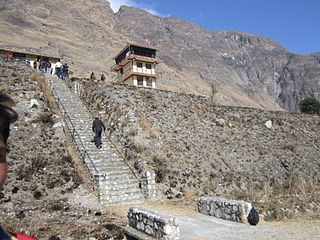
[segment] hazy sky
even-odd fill
[[[114,13],[118,10],[121,5],[125,5],[139,8],[161,17],[172,17],[182,19],[199,25],[209,30],[215,31],[226,30],[230,30],[253,34],[269,38],[279,43],[289,51],[295,53],[304,54],[316,52],[320,52],[320,0],[193,0],[195,1],[187,0],[109,0]]]

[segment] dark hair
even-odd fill
[[[16,111],[15,111],[11,108],[5,105],[6,101],[7,103],[11,103],[15,102],[12,99],[12,98],[5,94],[1,93],[0,94],[0,129],[1,133],[3,136],[4,143],[6,144],[7,140],[9,136],[9,130],[10,124],[14,122],[18,119],[18,115]]]

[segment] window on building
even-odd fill
[[[150,87],[152,87],[152,82],[153,78],[149,78],[148,76],[146,83],[147,81],[147,86]]]
[[[146,64],[146,69],[151,69],[152,68],[151,64]]]
[[[141,76],[137,76],[137,85],[139,86],[143,86],[143,77]]]
[[[142,63],[141,62],[137,62],[136,64],[138,68],[142,68]]]

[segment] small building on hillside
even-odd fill
[[[14,59],[23,59],[29,62],[32,67],[34,67],[34,62],[38,60],[38,63],[40,59],[45,59],[43,60],[48,61],[51,63],[51,67],[53,70],[53,74],[54,72],[56,62],[60,61],[60,57],[58,56],[50,56],[41,54],[26,52],[18,50],[12,50],[8,49],[0,48],[0,57],[7,57],[7,54],[12,54],[12,55]]]
[[[114,58],[116,64],[110,70],[118,73],[117,83],[118,82],[124,83],[136,86],[141,86],[153,88],[156,88],[156,79],[161,76],[156,73],[156,67],[159,61],[156,57],[156,53],[157,49],[141,45],[130,43],[117,54]]]

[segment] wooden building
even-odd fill
[[[153,88],[156,88],[156,79],[161,76],[156,73],[156,65],[160,62],[156,57],[156,53],[157,49],[141,45],[130,43],[117,54],[114,58],[116,64],[110,70],[118,73],[118,77],[117,81],[120,82],[136,86],[141,86]]]

